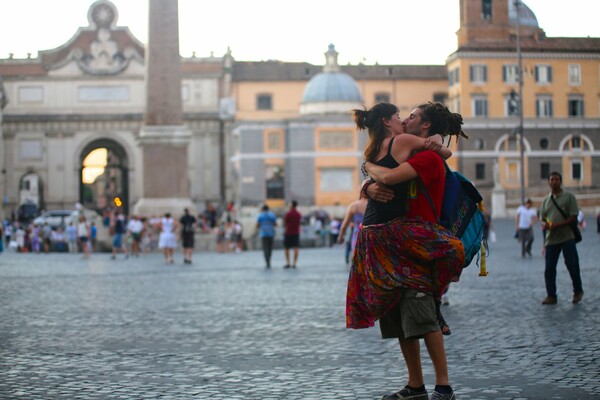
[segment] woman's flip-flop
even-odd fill
[[[451,335],[451,331],[449,326],[446,322],[441,312],[441,303],[440,301],[436,301],[436,309],[437,321],[439,325],[441,331],[443,335],[447,336]]]

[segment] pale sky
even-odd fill
[[[459,26],[459,0],[309,0],[297,1],[275,0],[179,0],[180,24],[180,53],[188,58],[195,50],[197,57],[221,56],[230,48],[237,61],[258,61],[272,59],[287,61],[304,61],[318,65],[324,64],[328,44],[333,43],[339,53],[339,64],[356,64],[362,60],[368,64],[444,64],[447,56],[456,50],[456,32]],[[9,53],[14,53],[16,58],[25,58],[29,52],[36,58],[38,51],[52,49],[65,43],[73,36],[78,28],[88,26],[87,11],[94,0],[0,0],[0,58],[8,58]],[[600,37],[600,0],[525,0],[536,15],[540,26],[550,36]],[[135,37],[143,43],[147,42],[148,0],[112,0],[118,10],[117,26],[128,26]]]

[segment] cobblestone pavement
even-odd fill
[[[284,271],[282,250],[275,251],[273,270],[265,270],[261,254],[255,251],[238,254],[195,253],[193,266],[183,265],[179,254],[175,265],[163,265],[160,253],[134,259],[110,261],[108,254],[95,254],[87,261],[78,255],[58,254],[47,255],[4,253],[0,255],[0,399],[375,399],[406,384],[407,377],[396,340],[380,340],[378,328],[357,331],[344,329],[345,293],[348,269],[343,260],[343,248],[301,249],[299,268]],[[534,246],[537,253],[530,259],[522,259],[517,242],[512,237],[513,221],[494,222],[499,242],[492,244],[487,277],[478,277],[476,265],[465,270],[461,281],[450,288],[450,305],[443,310],[453,332],[446,340],[451,381],[459,399],[533,400],[558,399],[573,400],[600,399],[600,280],[597,263],[599,238],[593,226],[584,233],[584,241],[579,245],[585,294],[582,304],[572,305],[570,280],[561,260],[558,276],[559,302],[557,306],[541,306],[545,293],[539,231]],[[423,364],[427,388],[433,390],[433,368],[423,348]]]

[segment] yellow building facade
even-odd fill
[[[520,191],[538,201],[547,193],[547,177],[552,170],[562,173],[564,186],[577,193],[582,206],[595,207],[600,204],[598,151],[600,131],[600,38],[548,38],[538,23],[534,13],[522,1],[502,0],[462,0],[460,4],[460,25],[457,51],[450,55],[446,62],[448,73],[448,105],[453,111],[461,113],[465,121],[465,130],[471,137],[467,143],[454,147],[457,166],[475,181],[486,194],[490,204],[492,188],[505,197],[504,211],[497,208],[496,216],[504,216],[521,203]],[[520,106],[522,106],[523,136],[523,151],[521,151],[521,129]],[[522,66],[519,70],[519,52]],[[521,182],[521,170],[525,181]]]
[[[324,67],[301,63],[290,63],[271,61],[260,63],[235,62],[232,83],[232,92],[237,104],[235,128],[232,141],[234,172],[238,182],[233,184],[235,196],[241,199],[242,205],[254,205],[264,201],[273,208],[280,208],[293,199],[305,206],[345,209],[346,205],[355,199],[363,178],[360,167],[367,132],[357,132],[351,116],[351,109],[369,107],[383,100],[398,105],[401,115],[408,115],[416,105],[425,101],[445,101],[447,94],[446,72],[444,66],[423,66],[337,65],[337,53],[332,45],[325,54],[326,62]],[[351,98],[334,98],[323,89],[324,84],[315,81],[329,79],[328,87],[343,93],[350,89],[355,95]],[[272,190],[279,185],[283,186],[283,191]]]

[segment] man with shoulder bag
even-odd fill
[[[548,181],[551,191],[543,200],[540,212],[542,223],[542,228],[545,233],[545,280],[547,297],[541,304],[548,305],[557,304],[556,272],[558,260],[562,251],[564,260],[572,281],[574,294],[571,301],[575,304],[580,302],[584,294],[581,282],[579,261],[576,243],[581,241],[581,234],[577,227],[577,217],[579,209],[574,195],[562,189],[562,175],[557,172],[552,172],[549,176]]]

